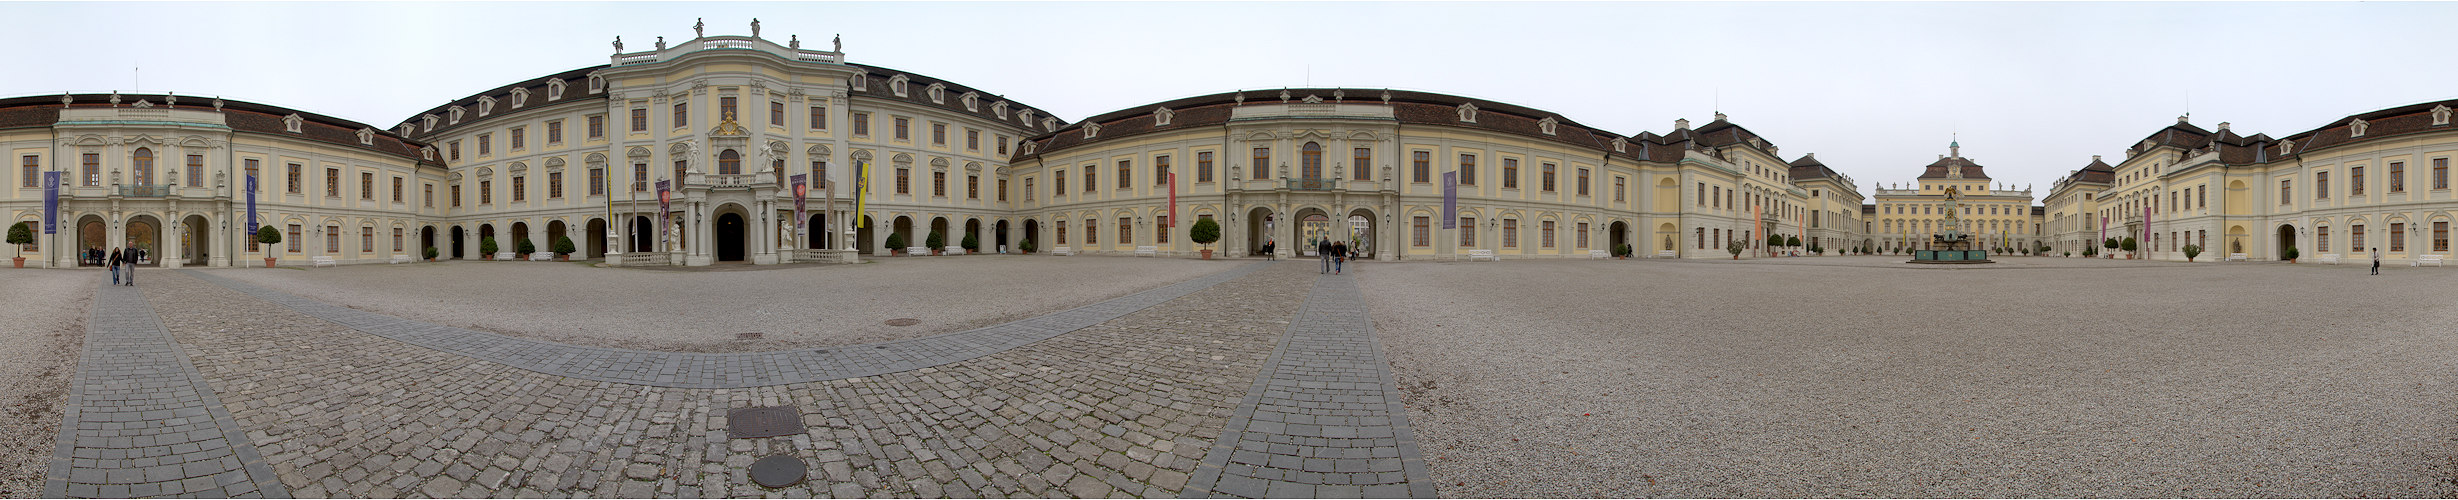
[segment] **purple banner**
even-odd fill
[[[49,235],[57,233],[60,182],[62,172],[44,172],[44,213],[43,234]]]
[[[661,244],[666,240],[667,227],[670,222],[670,208],[671,192],[670,188],[673,181],[667,180],[656,181],[656,189],[660,207],[659,231]]]
[[[247,231],[245,238],[253,240],[258,229],[259,225],[257,217],[257,200],[256,196],[258,179],[256,175],[246,175],[245,180],[245,194],[247,213],[246,227]]]
[[[1457,172],[1446,172],[1442,174],[1443,208],[1441,229],[1457,229],[1458,219],[1456,214],[1457,196]]]
[[[795,216],[795,226],[797,230],[803,229],[807,224],[807,218],[805,206],[807,196],[806,174],[795,174],[790,177],[790,185],[794,196]]]

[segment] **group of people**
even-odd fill
[[[1342,274],[1345,260],[1349,257],[1350,248],[1346,243],[1328,239],[1317,241],[1317,250],[1324,263],[1323,273],[1330,274]]]
[[[91,247],[82,252],[86,264],[99,266],[106,265],[115,256],[119,256],[130,262],[143,262],[147,251],[142,248],[135,248],[122,251],[118,249],[114,249],[107,252],[99,247]]]
[[[134,286],[134,267],[142,260],[145,249],[113,249],[107,252],[98,247],[86,249],[85,254],[86,260],[94,264],[107,266],[110,270],[113,285]]]

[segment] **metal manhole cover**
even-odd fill
[[[763,338],[763,333],[759,332],[749,332],[745,333],[739,333],[734,336],[738,340],[757,340]]]
[[[801,459],[786,455],[773,455],[757,460],[750,468],[751,478],[759,485],[769,488],[782,488],[797,484],[805,478],[807,466]]]
[[[771,407],[737,408],[728,411],[726,420],[729,439],[757,438],[791,435],[806,432],[797,406],[776,406]]]
[[[913,318],[899,318],[886,321],[885,324],[889,326],[912,326],[920,323],[920,320]]]

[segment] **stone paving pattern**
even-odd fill
[[[247,498],[288,498],[287,490],[242,432],[217,395],[165,328],[139,288],[100,284],[90,310],[84,354],[75,376],[43,498],[216,497]]]
[[[878,375],[915,370],[990,355],[1111,320],[1244,275],[1264,265],[1258,263],[1077,308],[1008,323],[943,335],[874,344],[753,353],[684,353],[581,346],[501,335],[405,319],[334,305],[209,274],[186,272],[192,276],[374,335],[548,374],[617,383],[684,388],[741,388]]]
[[[1078,330],[983,356],[903,372],[747,388],[657,387],[560,376],[378,336],[183,273],[161,273],[141,288],[160,309],[162,324],[188,346],[190,356],[282,482],[299,497],[908,497],[1030,496],[1043,497],[1176,496],[1214,443],[1297,312],[1311,269],[1293,265],[1262,267]],[[731,407],[798,405],[810,432],[777,438],[727,440],[723,413]],[[774,491],[750,484],[746,466],[768,454],[791,454],[812,465],[808,482]]]
[[[1346,275],[1319,275],[1298,316],[1195,474],[1192,485],[1180,493],[1182,498],[1233,497],[1258,498],[1431,498],[1436,495],[1406,418],[1399,391],[1376,342],[1355,282]]]

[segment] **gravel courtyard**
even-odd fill
[[[1737,261],[1551,261],[1369,264],[1357,275],[1442,497],[2451,497],[2458,452],[2458,269],[2389,267],[2377,278],[2356,265],[2190,264],[2015,257],[1991,266],[1913,269],[1896,256]]]
[[[9,306],[0,307],[0,498],[27,498],[39,496],[56,447],[70,376],[79,355],[85,333],[84,324],[96,285],[109,277],[97,270],[0,269],[0,296]]]
[[[881,258],[865,264],[768,267],[735,265],[669,270],[654,268],[599,268],[580,263],[526,262],[459,262],[347,266],[301,270],[234,269],[205,271],[340,305],[416,320],[580,345],[688,352],[749,352],[877,342],[927,336],[992,325],[1079,306],[1226,270],[1239,262],[1090,256],[1071,257],[981,255],[957,257]],[[886,321],[907,318],[920,320],[913,326],[887,326]],[[735,340],[738,333],[761,332],[761,340]]]

